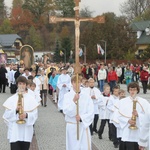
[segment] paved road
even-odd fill
[[[65,150],[65,125],[64,116],[60,113],[58,112],[56,107],[52,101],[50,100],[48,100],[48,106],[46,107],[39,107],[39,117],[35,125],[35,131],[36,135],[37,143],[39,150]],[[102,140],[99,140],[97,134],[94,134],[92,137],[92,141],[97,148],[99,150],[114,150],[112,142],[108,140],[108,130],[107,126],[106,126]],[[3,121],[3,120],[0,116],[0,137],[1,135],[0,142],[0,149],[3,150],[9,150],[9,144],[6,138],[7,130],[7,128]],[[9,89],[7,89],[6,93],[0,93],[0,114],[2,117],[4,110],[4,109],[2,106],[3,102],[12,94],[9,94]],[[142,94],[142,89],[139,95],[142,97],[148,99],[146,100],[150,100],[150,92],[149,90],[147,94]],[[126,89],[126,85],[121,85],[122,90],[123,89]],[[129,94],[127,93],[126,93],[127,95]]]

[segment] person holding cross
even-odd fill
[[[82,79],[79,75],[78,80],[78,82],[76,82],[77,77],[76,76],[78,75],[73,75],[71,79],[72,87],[71,91],[64,95],[63,110],[64,115],[65,113],[66,129],[66,150],[91,150],[91,136],[89,128],[90,124],[93,122],[94,116],[94,107],[93,102],[89,95],[84,91],[86,90],[80,90],[81,80]],[[77,122],[79,122],[79,140],[77,140]],[[77,109],[77,102],[78,101],[79,110],[79,114],[78,116],[76,111]],[[77,90],[77,89],[79,89],[78,93]]]

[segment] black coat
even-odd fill
[[[7,70],[3,67],[1,67],[0,70],[0,84],[6,84],[7,80],[6,76]]]

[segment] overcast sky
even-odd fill
[[[128,1],[126,0],[81,0],[81,3],[80,4],[81,8],[85,8],[83,7],[88,6],[90,10],[90,11],[94,11],[93,15],[95,15],[93,16],[99,15],[105,12],[113,12],[117,15],[120,15],[121,14],[119,8],[120,4],[125,1]],[[11,7],[12,1],[13,0],[5,0],[5,4],[10,7]]]

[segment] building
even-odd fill
[[[138,55],[142,53],[149,45],[150,47],[150,20],[146,21],[133,22],[131,25],[132,31],[135,32],[136,32],[137,36],[136,49],[137,47],[136,55]]]
[[[0,34],[0,49],[7,55],[7,59],[14,59],[19,58],[20,53],[20,49],[23,45],[23,42],[21,37],[16,34]]]

